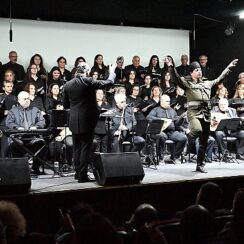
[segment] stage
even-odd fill
[[[188,206],[194,204],[198,190],[202,184],[208,181],[212,181],[218,184],[223,190],[223,201],[222,206],[231,209],[233,196],[238,188],[244,187],[244,161],[239,161],[239,163],[224,163],[214,162],[206,164],[206,168],[209,172],[205,174],[195,171],[196,163],[172,164],[167,164],[159,165],[156,170],[153,168],[144,168],[145,176],[140,184],[136,184],[109,186],[100,186],[95,182],[83,183],[79,183],[75,180],[73,175],[62,177],[53,174],[51,170],[45,169],[46,175],[42,175],[32,180],[30,193],[1,195],[1,199],[6,199],[16,202],[20,207],[26,217],[32,231],[36,231],[41,230],[45,232],[54,232],[58,229],[59,221],[59,213],[58,209],[62,209],[65,213],[74,203],[81,201],[91,204],[96,211],[100,212],[111,219],[117,226],[121,226],[130,218],[131,214],[139,204],[147,202],[151,204],[157,208],[160,214],[161,219],[169,218],[173,217],[176,211],[183,210]],[[45,225],[47,221],[50,225]]]
[[[239,164],[237,163],[214,162],[206,164],[206,168],[208,172],[206,174],[197,172],[195,171],[196,165],[195,163],[188,163],[173,165],[175,164],[160,164],[155,170],[154,166],[149,167],[151,168],[144,167],[145,176],[141,184],[136,184],[132,186],[142,187],[147,185],[162,184],[172,184],[177,183],[177,184],[185,182],[198,181],[214,180],[218,179],[234,177],[244,177],[244,161],[238,160]],[[32,184],[30,194],[36,194],[56,192],[60,192],[80,190],[91,190],[99,188],[101,190],[108,187],[99,186],[96,182],[82,183],[78,183],[74,178],[73,174],[68,174],[64,178],[58,175],[54,175],[51,170],[44,170],[48,175],[42,175],[37,178],[32,179]],[[118,188],[125,187],[129,187],[128,186],[109,186]]]

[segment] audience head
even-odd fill
[[[126,90],[125,87],[121,86],[120,86],[116,88],[115,93],[116,94],[124,94],[125,95],[126,94]]]
[[[103,66],[104,65],[103,60],[103,55],[101,54],[97,54],[94,59],[94,66],[96,66],[100,65],[98,66],[102,65]]]
[[[209,211],[213,213],[214,213],[215,210],[217,210],[222,199],[223,193],[222,189],[216,184],[212,182],[208,182],[204,184],[203,184],[200,189],[197,195],[196,202],[196,204],[202,205],[203,206]]]
[[[34,64],[40,67],[43,67],[43,59],[41,55],[39,54],[35,54],[31,57],[29,66],[33,64]]]
[[[81,56],[79,57],[77,57],[75,61],[74,67],[76,68],[78,64],[82,62],[86,62],[85,58]]]
[[[188,64],[188,56],[186,54],[182,54],[184,55],[181,55],[181,63],[184,67],[185,66]]]
[[[207,240],[213,236],[214,223],[214,219],[212,215],[207,209],[200,205],[192,205],[185,210],[181,219],[180,228],[180,229],[182,244],[204,244],[208,243]]]
[[[193,62],[189,65],[190,71],[191,76],[193,80],[197,80],[201,78],[202,78],[202,72],[200,64],[196,61]]]
[[[224,112],[228,109],[229,103],[227,99],[226,98],[222,98],[219,100],[219,104],[218,104],[220,111]]]
[[[60,69],[64,69],[66,64],[67,64],[67,61],[65,57],[62,56],[58,58],[57,61],[58,66]]]
[[[69,211],[69,214],[72,220],[73,225],[76,226],[83,217],[88,214],[92,214],[94,211],[91,205],[87,204],[83,202],[79,202],[72,206]]]
[[[244,222],[244,189],[242,188],[243,189],[238,189],[238,190],[235,195],[233,201],[233,205],[232,209],[233,217],[232,222],[233,228],[233,232],[234,236],[237,241],[236,243],[244,243],[244,234],[243,230]]]
[[[160,105],[161,107],[166,109],[170,107],[170,97],[167,95],[165,94],[161,96],[160,101]]]
[[[151,90],[151,98],[158,97],[160,97],[162,93],[162,89],[158,86],[153,86]]]
[[[140,86],[138,85],[133,85],[132,88],[132,94],[130,95],[137,97],[139,94],[140,90]]]
[[[4,80],[6,81],[10,81],[14,82],[15,80],[15,75],[13,71],[11,70],[6,70],[4,74]]]
[[[133,224],[135,229],[137,229],[137,230],[144,226],[146,223],[148,224],[152,222],[157,221],[159,216],[158,215],[158,211],[150,204],[145,203],[140,205],[139,205],[136,209],[134,213]]]
[[[30,82],[31,83],[27,83],[24,88],[24,91],[28,92],[30,95],[35,95],[36,89],[36,88],[35,84]]]
[[[203,55],[205,54],[199,56],[199,61],[201,66],[204,67],[207,65],[208,59],[207,55]]]
[[[244,96],[244,84],[240,83],[237,87],[233,98],[243,98]]]
[[[140,57],[136,55],[132,58],[132,65],[137,68],[138,67],[140,66]]]
[[[136,72],[133,70],[132,69],[129,73],[129,80],[135,80],[136,76]]]
[[[150,84],[152,80],[152,79],[151,75],[147,74],[146,73],[144,80],[145,85],[150,85]]]
[[[176,89],[176,96],[184,96],[184,91],[181,87],[177,86]]]
[[[116,103],[116,105],[119,109],[123,109],[125,107],[126,103],[126,96],[123,94],[115,94],[114,98]]]
[[[103,89],[97,89],[96,92],[96,98],[97,102],[100,101],[104,102],[105,104],[107,102],[106,99],[105,93]]]
[[[51,69],[50,74],[50,78],[54,80],[59,80],[61,77],[61,69],[60,71],[59,67],[55,66]]]
[[[244,84],[244,72],[240,73],[238,76],[238,81],[241,83],[239,84]]]
[[[116,63],[118,68],[122,68],[124,63],[124,57],[123,56],[119,56],[118,58],[117,56]]]
[[[47,96],[49,97],[58,96],[60,92],[60,89],[58,83],[52,83],[48,88],[48,92]]]
[[[29,93],[25,91],[21,91],[18,95],[18,103],[19,103],[21,107],[26,108],[28,108],[30,105],[30,97]]]
[[[156,55],[152,55],[150,59],[148,67],[149,66],[150,67],[154,67],[159,68],[159,57]]]
[[[12,81],[4,80],[2,89],[3,89],[6,94],[8,95],[12,93],[13,89],[13,82]]]
[[[2,225],[5,230],[5,237],[7,241],[7,243],[15,243],[15,241],[19,238],[24,236],[26,232],[26,221],[20,210],[17,205],[11,202],[7,201],[0,201],[0,220]]]
[[[17,57],[18,59],[17,52],[15,51],[10,51],[9,54],[9,59],[11,63],[17,63]]]
[[[223,86],[223,87],[218,88],[216,92],[216,97],[220,97],[227,98],[228,96],[228,92],[227,88]]]
[[[93,80],[97,80],[99,75],[99,73],[95,70],[91,72],[90,75],[91,76]]]
[[[75,233],[77,244],[98,244],[96,243],[105,244],[122,244],[122,241],[118,235],[114,226],[107,218],[100,214],[96,213],[92,213],[84,216],[80,221],[76,228]]]

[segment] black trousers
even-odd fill
[[[78,177],[82,178],[83,177],[87,177],[88,164],[90,163],[90,159],[93,141],[93,133],[91,132],[87,133],[74,134],[72,135],[74,151],[74,157],[75,169],[78,176]]]
[[[197,165],[200,166],[204,165],[205,154],[207,149],[208,143],[208,139],[210,131],[210,122],[203,120],[205,119],[201,119],[194,117],[189,120],[191,128],[191,131],[188,137],[188,146],[190,149],[193,145],[194,147],[195,140],[198,136],[199,138],[199,148],[197,158]]]

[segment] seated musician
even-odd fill
[[[244,84],[239,84],[232,99],[230,99],[230,107],[232,107],[236,109],[237,111],[238,116],[240,117],[244,117]]]
[[[151,110],[151,111],[147,117],[147,119],[152,120],[156,120],[161,119],[165,120],[166,127],[160,134],[156,135],[156,146],[157,154],[159,155],[159,159],[162,160],[161,149],[163,147],[166,140],[169,139],[175,142],[175,152],[171,151],[171,156],[169,161],[171,161],[174,163],[180,163],[180,157],[183,151],[187,141],[187,137],[184,133],[180,132],[175,129],[178,123],[181,123],[181,120],[177,114],[175,110],[170,107],[170,97],[167,95],[162,95],[160,101],[160,107],[157,107]],[[164,129],[164,124],[163,127]]]
[[[134,115],[132,106],[127,106],[126,103],[126,96],[123,94],[116,94],[114,98],[116,102],[115,112],[115,116],[113,118],[112,116],[111,126],[111,130],[113,135],[114,135],[112,147],[112,152],[121,152],[122,150],[122,144],[124,141],[128,141],[132,143],[132,150],[130,150],[134,152],[137,151],[141,154],[141,150],[144,146],[145,145],[145,141],[142,137],[134,135],[134,136],[130,133],[135,125],[136,127],[137,122]]]
[[[233,108],[228,107],[229,105],[227,98],[223,98],[219,100],[219,104],[218,107],[214,107],[212,111],[211,118],[211,127],[216,129],[221,119],[234,118],[238,118],[236,110]],[[244,160],[244,155],[243,157],[244,151],[244,131],[242,130],[238,130],[236,131],[229,131],[227,135],[234,137],[235,137],[239,140],[236,141],[236,151],[237,149],[236,159],[239,159]],[[223,155],[226,149],[227,149],[227,145],[225,144],[223,139],[226,135],[227,132],[223,131],[215,131],[215,137],[218,144],[219,149],[222,155]]]
[[[8,114],[5,122],[8,129],[17,130],[21,133],[22,131],[23,135],[17,138],[16,137],[16,141],[10,138],[9,143],[11,153],[13,157],[20,157],[25,155],[24,146],[34,153],[38,151],[45,143],[44,139],[39,136],[35,136],[26,134],[24,132],[28,130],[36,130],[42,128],[44,128],[45,124],[45,120],[40,110],[35,107],[30,107],[30,96],[28,92],[23,91],[18,94],[18,101],[19,105],[11,109]],[[39,171],[40,163],[37,159],[34,159],[33,164],[33,170],[35,174],[40,174],[40,169]],[[40,152],[40,157],[44,155],[44,153]]]

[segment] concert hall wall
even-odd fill
[[[226,85],[228,88],[230,98],[233,94],[236,81],[237,82],[239,73],[244,72],[244,24],[241,20],[236,24],[236,28],[234,34],[230,36],[225,35],[224,31],[225,31],[226,26],[222,24],[215,27],[216,28],[201,29],[196,32],[196,49],[191,48],[191,54],[192,60],[197,59],[200,54],[207,54],[209,58],[209,64],[215,71],[216,75],[219,75],[223,69],[227,66],[229,62],[235,58],[239,59],[238,65],[233,70],[229,76],[226,81]],[[191,47],[193,47],[192,37],[191,40]]]
[[[141,65],[147,66],[151,55],[156,54],[160,57],[161,63],[164,56],[169,54],[176,58],[176,63],[179,64],[179,60],[182,53],[189,54],[189,31],[185,30],[180,30],[153,28],[118,26],[83,24],[46,21],[42,21],[15,19],[13,21],[13,42],[9,41],[9,19],[0,19],[0,37],[1,49],[0,58],[3,63],[8,62],[8,52],[15,49],[18,53],[18,62],[22,64],[26,67],[32,55],[39,52],[43,57],[47,70],[56,65],[56,61],[59,56],[65,56],[68,62],[67,67],[69,69],[73,68],[74,62],[76,57],[81,56],[85,57],[90,65],[93,66],[94,56],[99,53],[103,54],[105,64],[109,64],[116,61],[117,56],[123,55],[125,59],[125,64],[130,64],[133,56],[138,54],[141,58]]]

